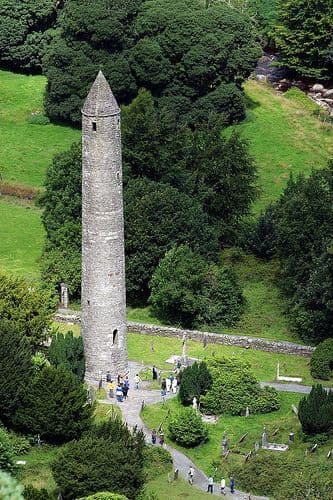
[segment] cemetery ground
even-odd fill
[[[256,376],[260,381],[269,382],[275,381],[277,364],[280,363],[280,375],[294,377],[302,377],[302,384],[306,385],[310,385],[323,382],[313,379],[310,373],[309,363],[310,359],[306,357],[294,355],[275,353],[224,345],[208,344],[205,350],[201,342],[187,340],[187,353],[189,357],[197,358],[199,360],[203,360],[213,352],[217,356],[237,356],[249,363]],[[169,373],[173,370],[171,365],[165,361],[173,355],[182,353],[182,339],[178,338],[160,337],[147,335],[133,332],[129,332],[128,337],[128,351],[129,359],[141,363],[143,367],[152,367],[153,365],[162,370]],[[79,325],[70,323],[60,323],[56,322],[52,325],[61,332],[65,333],[71,329],[75,335],[80,335],[80,329]],[[333,386],[333,381],[325,381],[325,386]]]

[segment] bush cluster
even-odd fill
[[[211,386],[212,382],[212,378],[210,373],[205,362],[197,363],[196,361],[192,366],[188,367],[181,371],[180,376],[181,377],[180,381],[179,396],[180,400],[183,405],[188,405],[192,404],[193,398],[196,397],[199,403],[201,396],[205,395],[207,391]]]
[[[47,356],[53,366],[58,367],[60,366],[67,369],[76,375],[80,381],[84,381],[85,367],[84,349],[82,337],[75,337],[72,331],[68,331],[65,335],[59,332],[52,336],[52,340],[47,352]]]
[[[168,433],[170,438],[178,444],[185,447],[193,447],[208,440],[208,430],[205,424],[202,422],[201,415],[196,412],[193,408],[189,407],[190,408],[183,408],[169,418],[168,425]]]
[[[53,442],[65,442],[78,437],[91,426],[93,407],[87,404],[87,396],[85,387],[81,384],[76,376],[65,368],[61,367],[46,366],[34,375],[26,385],[22,404],[15,414],[14,421],[17,426],[27,432],[38,434],[44,439]]]
[[[309,395],[301,399],[299,404],[298,415],[304,433],[311,435],[329,433],[333,428],[333,390],[328,392],[320,385],[312,386],[312,389]]]
[[[239,320],[245,305],[245,301],[235,275],[230,268],[209,264],[199,255],[193,252],[186,244],[169,250],[160,262],[153,275],[150,283],[151,293],[149,301],[156,316],[167,323],[179,323],[185,327],[193,327],[201,324],[232,326]]]
[[[261,389],[259,383],[252,372],[248,364],[237,358],[210,358],[207,362],[208,368],[212,377],[212,386],[201,399],[201,404],[205,411],[215,414],[224,414],[239,415],[243,413],[247,406],[252,414],[270,412],[279,409],[280,404],[277,392],[271,388],[267,388]]]
[[[95,426],[79,440],[73,441],[61,449],[53,464],[52,469],[55,480],[62,495],[66,499],[85,497],[98,492],[109,491],[124,495],[129,498],[133,499],[137,497],[144,482],[143,458],[144,436],[141,431],[131,434],[126,425],[119,417],[115,418]]]
[[[312,377],[317,379],[328,380],[333,377],[333,338],[325,340],[318,345],[312,355],[310,363],[310,369]]]

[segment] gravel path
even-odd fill
[[[290,383],[268,382],[260,382],[261,387],[269,386],[274,388],[278,391],[285,392],[293,392],[297,393],[308,394],[311,392],[312,386],[305,386],[298,384],[294,383]],[[329,392],[330,388],[325,388],[327,392],[328,390]]]
[[[140,416],[140,412],[142,407],[142,401],[145,404],[151,404],[161,402],[160,390],[152,390],[148,388],[149,383],[143,382],[137,391],[134,387],[134,380],[135,374],[141,372],[142,364],[129,361],[129,371],[130,389],[128,399],[122,403],[118,403],[124,419],[131,428],[138,426],[146,435],[147,442],[151,442],[150,438],[151,434],[150,430],[146,427]],[[173,468],[179,470],[179,475],[186,480],[189,467],[191,465],[195,468],[194,486],[206,492],[207,490],[208,478],[186,455],[164,443],[164,448],[168,450],[173,458]],[[268,498],[255,496],[236,490],[234,494],[230,494],[230,489],[226,488],[227,494],[224,498],[228,499],[243,500],[265,500]],[[214,485],[214,495],[221,496],[219,486],[216,482]],[[115,400],[106,399],[108,400],[99,400],[100,403],[112,404]],[[171,399],[174,395],[167,393],[167,399]]]

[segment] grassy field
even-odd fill
[[[0,130],[1,138],[0,161],[0,172],[3,180],[24,185],[38,187],[42,186],[46,169],[50,163],[55,153],[68,149],[73,142],[80,140],[80,131],[70,127],[51,124],[45,125],[30,124],[28,120],[32,112],[43,112],[43,97],[46,81],[44,76],[29,76],[17,74],[6,71],[0,71]]]
[[[268,441],[280,443],[288,443],[289,432],[295,432],[295,441],[287,453],[293,457],[301,458],[309,464],[314,464],[320,469],[320,465],[327,462],[326,454],[333,446],[333,437],[324,445],[320,446],[316,454],[310,454],[305,458],[305,451],[310,445],[303,442],[300,435],[300,425],[298,419],[291,410],[291,404],[297,405],[301,395],[290,393],[280,393],[281,407],[279,411],[267,414],[257,415],[251,415],[247,417],[240,417],[222,416],[216,425],[208,423],[209,435],[209,441],[192,449],[185,449],[172,443],[172,445],[180,450],[192,459],[196,465],[208,474],[214,473],[216,466],[227,479],[234,465],[243,465],[245,456],[249,451],[254,450],[255,441],[260,443],[264,425],[267,427]],[[165,405],[159,403],[154,405],[146,405],[141,415],[149,428],[157,428],[166,417],[164,431],[167,442],[171,443],[167,436],[167,412],[176,412],[181,406],[177,398],[168,401]],[[227,461],[221,461],[221,442],[224,431],[227,435],[231,452]],[[239,440],[247,432],[246,440],[239,444]],[[272,433],[277,429],[279,430],[273,438]],[[243,487],[238,482],[238,488]],[[260,451],[259,453],[273,453]]]
[[[313,106],[311,102],[295,96],[291,98],[278,94],[268,87],[255,81],[251,80],[245,83],[245,90],[250,108],[248,112],[246,121],[235,127],[245,137],[249,140],[251,153],[256,160],[258,171],[258,183],[261,190],[261,194],[254,207],[255,212],[259,212],[271,201],[277,199],[285,186],[290,174],[297,174],[301,172],[308,174],[312,168],[322,168],[333,154],[333,126],[324,123],[313,115]]]
[[[39,268],[38,261],[44,241],[44,234],[40,218],[41,212],[33,204],[26,202],[0,196],[0,269],[10,273],[30,279],[38,278],[39,274]]]
[[[206,356],[210,356],[212,351],[218,356],[237,356],[249,363],[256,377],[261,381],[274,381],[276,376],[276,371],[277,363],[280,362],[280,374],[287,376],[298,376],[303,378],[303,383],[307,385],[311,385],[316,382],[310,375],[309,366],[309,358],[293,355],[272,353],[250,349],[246,349],[232,346],[216,345],[208,345],[205,351],[201,343],[192,341],[187,341],[187,352],[189,356],[203,360]],[[181,354],[182,350],[182,340],[163,337],[155,337],[131,332],[128,336],[128,352],[130,360],[135,360],[141,362],[145,365],[151,366],[154,364],[159,368],[172,370],[172,365],[166,363],[165,361],[174,354]],[[325,380],[325,385],[333,385],[333,381],[326,383]],[[154,348],[152,352],[152,343]]]
[[[210,356],[212,351],[218,356],[238,356],[249,363],[257,378],[261,381],[274,381],[276,376],[276,371],[277,363],[280,362],[280,374],[287,376],[295,376],[302,377],[304,385],[311,385],[317,381],[311,377],[309,367],[309,358],[293,355],[272,353],[232,346],[216,345],[208,345],[205,350],[200,342],[187,341],[187,351],[190,356],[203,360],[206,356]],[[174,354],[181,354],[182,350],[182,340],[173,338],[153,336],[130,332],[128,335],[128,351],[129,359],[140,362],[145,366],[151,366],[155,364],[159,369],[168,370],[172,370],[172,366],[165,361]],[[71,329],[76,335],[80,335],[80,329],[78,325],[73,325],[65,323],[54,323],[54,326],[59,328],[59,331],[66,332]],[[325,383],[325,385],[333,385],[333,381]]]

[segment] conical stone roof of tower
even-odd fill
[[[120,113],[120,110],[118,104],[104,75],[101,70],[100,70],[93,84],[85,101],[82,109],[82,113],[89,116],[108,116]]]

